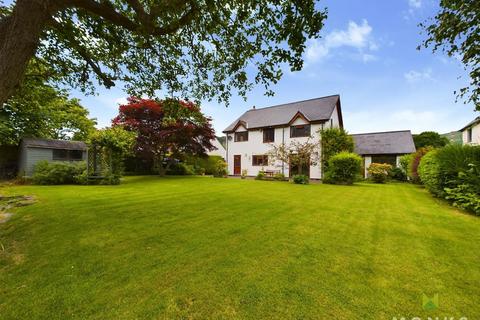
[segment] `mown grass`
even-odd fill
[[[307,186],[278,182],[193,177],[185,178],[129,177],[121,186],[31,186],[2,188],[0,193],[36,195],[38,201],[35,205],[17,209],[11,220],[0,225],[0,319],[284,319],[383,319],[437,316],[480,318],[480,219],[460,212],[431,197],[420,187],[403,184],[342,186],[314,185]],[[422,293],[439,295],[439,308],[430,312],[422,309]]]

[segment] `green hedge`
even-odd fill
[[[221,156],[206,156],[202,157],[198,156],[193,157],[193,156],[188,158],[185,162],[188,164],[193,166],[195,173],[202,173],[208,175],[214,175],[218,174],[219,161],[225,162]]]
[[[418,173],[420,180],[429,191],[434,195],[439,197],[443,197],[445,193],[443,188],[439,162],[437,158],[438,154],[438,150],[432,150],[423,156],[418,167]]]
[[[454,205],[480,215],[480,146],[475,146],[452,144],[442,148],[428,153],[421,159],[418,173],[422,182],[431,193],[437,196],[442,197],[448,200]]]
[[[194,167],[195,166],[184,163],[175,163],[168,168],[166,172],[167,175],[194,175],[195,173]]]
[[[34,184],[47,185],[72,184],[80,183],[81,176],[83,175],[86,170],[86,164],[84,161],[74,162],[56,162],[40,161],[35,165],[34,169],[34,173],[32,177],[32,181]]]
[[[401,156],[400,159],[399,158],[400,168],[403,172],[407,178],[410,178],[409,172],[409,168],[410,164],[412,161],[414,154],[408,154]]]
[[[421,183],[420,177],[418,175],[418,167],[423,156],[429,152],[434,149],[431,147],[423,147],[423,148],[416,149],[418,150],[411,156],[409,165],[408,166],[407,174],[410,179],[413,183]]]
[[[309,184],[309,177],[306,175],[294,175],[292,181],[296,184],[305,184],[303,185]]]
[[[345,152],[341,152],[331,157],[328,164],[328,168],[325,173],[324,177],[323,182],[333,184],[352,184],[358,177],[360,175],[362,159],[360,156],[354,153]]]

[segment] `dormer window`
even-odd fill
[[[267,129],[263,129],[263,143],[269,143],[274,142],[275,130],[274,128],[265,128]]]
[[[304,137],[308,137],[311,135],[310,124],[307,124],[303,125],[299,125],[291,126],[290,129],[290,136],[291,138]]]
[[[235,132],[234,137],[234,141],[237,142],[241,142],[248,141],[248,131],[245,131],[241,132]]]

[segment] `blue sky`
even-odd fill
[[[309,41],[305,58],[306,64],[302,71],[293,73],[286,71],[282,80],[272,88],[276,92],[274,97],[263,96],[263,88],[257,88],[250,92],[246,103],[241,97],[233,97],[229,107],[206,101],[202,103],[202,110],[212,118],[217,135],[241,114],[253,106],[262,107],[340,93],[345,129],[353,133],[409,129],[416,133],[428,130],[438,131],[442,133],[457,130],[474,118],[473,105],[455,101],[454,91],[468,83],[467,74],[458,60],[438,53],[434,54],[428,49],[419,51],[415,48],[424,39],[418,24],[438,12],[438,2],[431,0],[397,0],[381,1],[323,0],[318,3],[319,7],[328,6],[329,15],[322,33],[322,38],[314,41]],[[89,109],[91,116],[97,118],[99,127],[108,126],[117,112],[119,103],[125,101],[126,95],[120,87],[109,90],[99,87],[97,96],[86,96],[73,90],[71,95],[81,99],[83,105]]]

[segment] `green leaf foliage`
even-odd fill
[[[227,101],[235,90],[242,96],[256,84],[265,88],[267,94],[273,94],[269,87],[279,81],[283,74],[282,67],[294,71],[302,69],[307,39],[319,38],[327,13],[326,9],[318,9],[317,1],[263,1],[197,0],[176,2],[155,0],[149,1],[136,1],[118,0],[114,1],[87,1],[96,4],[85,5],[83,1],[64,1],[60,9],[56,5],[47,29],[43,32],[37,55],[48,62],[60,77],[60,82],[90,93],[98,83],[110,88],[120,81],[126,84],[126,89],[130,94],[138,96],[145,94],[153,98],[155,91],[161,90],[200,100],[217,97],[219,101]]]
[[[418,167],[418,173],[420,180],[429,191],[436,196],[442,197],[444,194],[440,169],[440,165],[437,157],[438,155],[438,150],[432,150],[422,157],[420,163]]]
[[[323,182],[333,184],[353,184],[355,180],[360,176],[361,168],[362,158],[358,155],[354,153],[344,152],[340,152],[330,158],[327,170],[324,177]]]
[[[294,175],[293,178],[293,182],[296,184],[305,184],[303,185],[309,184],[309,177],[306,175],[301,174],[299,175]]]
[[[411,162],[414,155],[415,154],[407,154],[402,156],[401,156],[399,160],[401,170],[402,170],[407,177],[409,177],[409,167]]]
[[[89,144],[101,146],[106,148],[119,155],[125,156],[131,154],[136,137],[137,136],[135,132],[125,130],[120,126],[114,126],[114,127],[102,129],[96,131],[91,134],[88,140]]]
[[[393,167],[389,172],[389,176],[391,179],[403,182],[407,181],[407,176],[405,172],[402,168],[398,167]]]
[[[89,118],[89,111],[81,105],[79,99],[70,99],[66,91],[58,89],[48,84],[39,78],[27,77],[22,86],[17,90],[16,94],[0,107],[0,144],[7,145],[17,145],[22,138],[28,137],[62,139],[85,140],[91,132],[95,130],[96,120]]]
[[[77,177],[81,175],[86,169],[86,165],[84,161],[72,162],[61,162],[57,161],[53,162],[45,161],[40,161],[35,165],[34,169],[34,173],[32,177],[32,181],[34,184],[45,185],[49,185],[72,184],[77,183]]]
[[[390,171],[391,171],[392,167],[390,164],[382,163],[372,163],[367,169],[368,175],[371,180],[376,183],[386,183],[388,179]]]
[[[446,198],[456,206],[480,215],[480,146],[460,145],[452,144],[443,148],[428,152],[421,160],[418,172],[422,182],[431,193],[437,196]]]
[[[354,144],[353,139],[344,129],[338,128],[330,128],[321,131],[321,140],[322,162],[322,166],[325,171],[328,167],[329,161],[332,156],[341,152],[353,152],[354,148]]]
[[[226,177],[228,175],[227,164],[223,159],[217,159],[215,163],[214,168],[213,176],[218,178],[222,177]]]
[[[423,156],[433,149],[433,147],[422,147],[424,148],[419,148],[412,156],[408,158],[411,161],[408,163],[407,174],[408,176],[413,183],[421,183],[420,179],[418,175],[418,167]]]
[[[465,68],[469,73],[470,81],[469,85],[460,89],[457,96],[466,98],[466,101],[474,104],[477,111],[480,111],[480,48],[479,44],[480,26],[480,1],[476,0],[440,0],[440,12],[432,19],[420,24],[427,34],[427,38],[422,45],[424,47],[432,47],[434,52],[441,50],[449,56],[459,59],[464,64]]]
[[[426,131],[419,134],[417,134],[413,135],[413,141],[414,139],[415,147],[418,149],[424,147],[429,147],[427,146],[438,148],[442,147],[448,144],[449,143],[449,139],[448,138],[443,136],[436,132],[432,131]]]
[[[100,162],[101,176],[101,180],[97,180],[101,184],[120,184],[120,179],[124,172],[124,161],[125,157],[133,153],[133,147],[135,143],[137,134],[134,132],[125,130],[122,126],[114,126],[114,127],[98,130],[91,135],[89,139],[90,148],[89,152],[95,152],[99,162]],[[98,167],[92,166],[90,170],[87,174],[92,175],[98,175]]]

